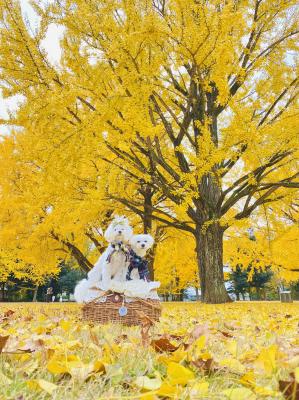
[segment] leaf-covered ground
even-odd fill
[[[239,400],[270,399],[299,399],[299,334],[298,330],[299,316],[299,303],[288,304],[272,303],[250,303],[244,302],[225,305],[204,305],[197,303],[174,303],[164,304],[161,322],[147,332],[138,327],[128,328],[113,325],[93,326],[80,322],[80,307],[74,304],[1,304],[0,309],[0,400],[55,399],[64,400],[81,399],[141,399],[145,400],[164,399],[224,399]]]

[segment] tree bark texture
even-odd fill
[[[204,228],[197,230],[196,240],[197,244],[196,248],[199,270],[201,289],[201,298],[203,303],[212,303],[216,304],[230,302],[231,300],[227,293],[224,283],[223,262],[223,231],[218,223],[213,223]]]

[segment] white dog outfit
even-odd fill
[[[99,289],[106,290],[110,289],[110,283],[112,279],[116,281],[124,281],[126,278],[127,268],[129,264],[128,255],[128,250],[127,246],[132,235],[132,229],[128,221],[125,217],[116,217],[114,219],[107,229],[104,235],[105,239],[109,242],[109,246],[99,258],[94,267],[88,274],[87,279],[82,280],[75,288],[74,296],[76,301],[80,303],[90,301],[99,295]]]

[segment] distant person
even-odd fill
[[[53,289],[52,287],[48,287],[47,289],[46,296],[46,300],[47,302],[51,302],[53,293]]]
[[[56,299],[55,295],[52,295],[52,302],[55,302],[55,297]]]

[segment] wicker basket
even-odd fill
[[[102,324],[109,323],[118,323],[130,326],[137,325],[141,325],[142,314],[154,321],[159,321],[161,314],[161,306],[159,301],[157,300],[134,298],[127,298],[123,295],[118,293],[107,293],[84,305],[82,309],[82,317],[84,321]]]

